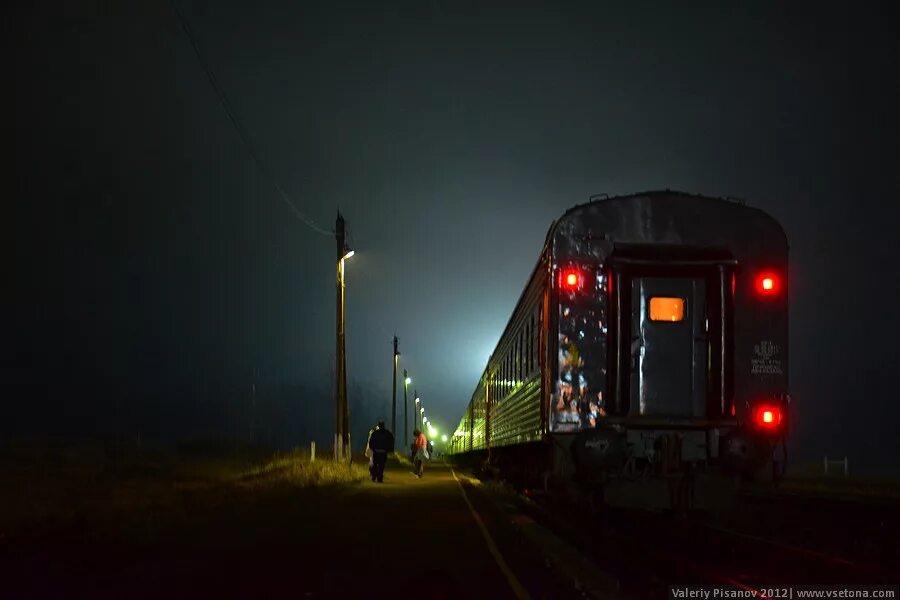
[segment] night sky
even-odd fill
[[[799,459],[848,454],[861,469],[898,469],[897,335],[900,331],[897,217],[898,51],[890,4],[697,3],[406,2],[234,3],[181,0],[178,4],[269,175],[259,171],[220,102],[171,4],[162,1],[127,10],[100,0],[89,3],[44,3],[3,17],[11,148],[2,231],[5,265],[0,351],[4,434],[135,435],[167,440],[247,434],[254,425],[272,443],[288,446],[331,437],[334,342],[334,239],[313,230],[291,212],[273,187],[277,182],[301,211],[327,231],[342,210],[356,255],[347,262],[347,360],[354,431],[365,431],[374,417],[390,417],[391,337],[398,334],[403,360],[434,422],[443,430],[453,429],[533,267],[552,219],[596,193],[621,194],[658,189],[739,197],[782,222],[791,244],[791,327],[792,451]],[[256,413],[248,407],[254,380],[258,393]]]

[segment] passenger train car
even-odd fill
[[[515,480],[548,485],[574,482],[587,489],[604,490],[608,501],[628,504],[654,498],[680,507],[696,501],[697,481],[769,476],[785,465],[788,422],[788,243],[782,227],[768,214],[735,201],[664,191],[603,199],[573,207],[551,225],[538,260],[449,444],[449,454],[488,463]]]

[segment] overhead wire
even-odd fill
[[[311,229],[325,236],[332,236],[334,232],[324,229],[318,225],[294,204],[259,156],[254,147],[246,130],[241,123],[235,111],[217,78],[211,65],[202,52],[189,22],[180,9],[176,0],[169,0],[172,6],[211,85],[230,121],[237,132],[257,168],[275,189],[282,200],[293,213],[298,218]]]

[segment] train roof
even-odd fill
[[[637,193],[594,200],[571,207],[550,226],[546,240],[549,244],[567,239],[590,237],[595,240],[602,239],[612,243],[638,243],[725,246],[739,238],[764,239],[787,250],[787,237],[781,224],[773,217],[761,209],[749,206],[739,199],[713,197],[670,190]]]

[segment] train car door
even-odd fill
[[[705,279],[699,278],[634,277],[631,281],[631,375],[630,414],[669,416],[700,417],[706,415],[709,345]]]

